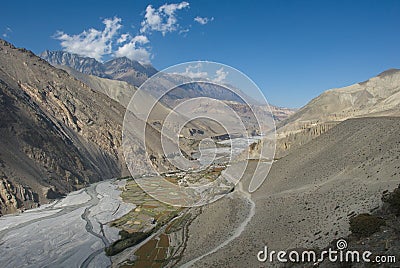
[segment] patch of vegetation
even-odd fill
[[[163,267],[165,262],[169,262],[167,256],[169,244],[168,236],[164,234],[160,234],[159,238],[154,238],[150,240],[145,244],[138,249],[135,253],[136,259],[132,267],[139,268],[146,268],[150,267],[155,268],[159,268]]]
[[[121,238],[110,245],[109,247],[105,248],[105,252],[107,256],[112,256],[117,254],[128,248],[137,244],[141,242],[151,235],[152,231],[146,232],[138,232],[130,233],[124,230],[121,230],[119,234],[121,235]]]
[[[144,232],[129,232],[125,230],[121,230],[119,233],[121,238],[110,245],[109,247],[105,248],[105,252],[107,256],[113,256],[132,246],[136,245],[144,240],[156,231],[178,215],[178,211],[168,211],[158,216],[157,223],[155,227],[148,231]],[[111,226],[119,226],[120,223],[115,221],[111,223]]]
[[[396,215],[396,216],[400,216],[400,188],[396,188],[393,192],[390,193],[385,195],[382,197],[382,201],[388,203],[390,207],[390,209],[392,209]]]
[[[355,235],[359,237],[367,237],[380,230],[380,227],[385,225],[385,220],[376,216],[372,215],[368,213],[364,213],[356,216],[350,219],[350,231]]]

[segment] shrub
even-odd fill
[[[350,219],[350,231],[357,236],[362,237],[367,237],[378,231],[379,231],[381,226],[385,225],[385,221],[383,219],[367,213],[363,213],[365,214],[360,214]]]
[[[140,232],[130,233],[124,230],[120,231],[121,238],[113,243],[108,247],[105,248],[105,252],[107,256],[112,256],[117,254],[121,252],[126,249],[139,243],[146,239],[151,233],[152,232]]]

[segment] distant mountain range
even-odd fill
[[[129,59],[125,57],[113,59],[104,63],[102,63],[93,58],[85,57],[79,55],[61,51],[50,51],[46,50],[39,56],[53,65],[61,65],[68,66],[82,73],[110,79],[125,81],[135,86],[139,86],[146,80],[158,71],[150,64],[142,64],[137,61]]]
[[[133,61],[126,58],[116,58],[104,63],[99,62],[95,59],[81,56],[61,51],[45,51],[40,56],[55,67],[64,69],[76,78],[91,86],[95,79],[97,84],[101,81],[93,77],[83,76],[80,73],[97,77],[110,79],[124,81],[134,86],[138,87],[147,79],[159,71],[149,64],[142,64],[136,61]],[[165,76],[165,79],[158,79],[157,83],[161,83],[164,85],[157,87],[157,84],[152,88],[161,88],[176,84],[185,84],[176,88],[163,97],[161,101],[169,107],[174,107],[179,103],[189,98],[204,96],[226,101],[235,109],[239,112],[246,110],[242,100],[234,93],[213,84],[199,83],[188,83],[194,80],[179,74],[170,74]],[[298,109],[293,109],[269,105],[275,120],[282,121],[295,112]],[[124,89],[124,94],[119,96],[120,100],[126,105],[133,93]],[[261,107],[267,113],[269,112],[267,107]],[[109,94],[116,95],[116,93],[108,90]],[[103,85],[109,83],[102,79]]]
[[[40,56],[51,64],[56,67],[60,67],[64,66],[69,67],[81,73],[114,80],[118,80],[127,82],[132,85],[138,87],[151,76],[158,72],[154,67],[149,64],[145,65],[125,57],[113,59],[104,63],[99,62],[95,59],[82,56],[61,51],[45,51]],[[173,89],[168,94],[163,97],[162,102],[172,107],[177,100],[202,96],[206,96],[218,99],[241,102],[240,98],[233,93],[222,88],[211,84],[193,84],[192,78],[177,74],[165,74],[162,79],[158,79],[153,83],[159,83],[152,86],[156,92],[158,88],[172,87]],[[174,87],[179,84],[183,86]]]

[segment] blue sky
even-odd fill
[[[1,4],[0,29],[1,37],[20,47],[24,47],[38,54],[45,50],[75,49],[106,60],[116,55],[126,55],[149,61],[159,70],[185,61],[204,60],[220,62],[238,69],[248,75],[263,91],[270,104],[289,107],[300,107],[327,89],[344,86],[368,79],[389,68],[400,68],[400,1],[269,1],[187,1],[187,4],[180,1],[71,1],[7,1]],[[79,34],[90,29],[96,29],[92,32],[95,42],[83,47],[82,38],[88,43],[91,36]],[[105,21],[111,25],[105,33]],[[101,52],[92,52],[98,48]],[[65,47],[60,46],[63,40]]]

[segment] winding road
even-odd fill
[[[255,213],[255,204],[254,202],[251,198],[251,194],[243,190],[243,186],[242,182],[239,182],[237,186],[237,191],[241,196],[243,198],[249,203],[250,208],[248,213],[245,219],[241,223],[234,231],[232,235],[227,237],[227,239],[221,243],[216,247],[205,253],[187,262],[180,266],[182,268],[186,268],[190,267],[195,263],[203,258],[216,252],[230,243],[235,239],[240,236],[254,215]]]

